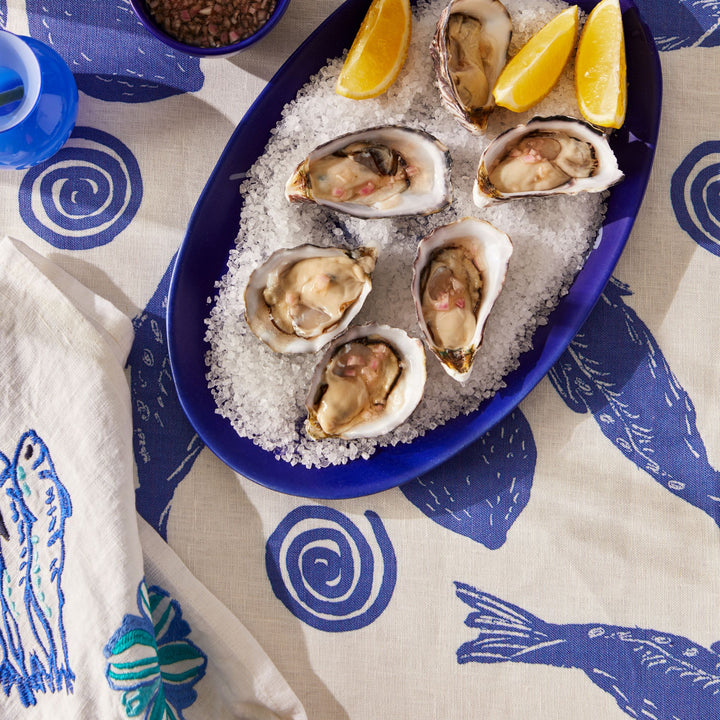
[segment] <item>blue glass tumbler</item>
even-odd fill
[[[63,146],[72,131],[77,117],[78,91],[73,75],[60,55],[50,47],[34,39],[15,35],[0,29],[0,168],[21,169],[35,165],[49,158]]]

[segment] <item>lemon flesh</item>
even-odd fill
[[[406,59],[411,36],[412,18],[409,0],[373,0],[352,44],[336,84],[336,92],[342,96],[358,100],[376,97],[384,92],[393,84],[400,72]]]
[[[524,112],[544,98],[556,84],[568,61],[576,42],[578,26],[578,6],[571,6],[552,19],[533,36],[508,63],[499,77],[493,91],[496,104],[516,112]]]
[[[625,48],[621,9],[618,0],[601,0],[588,17],[579,40],[575,63],[575,83],[578,106],[583,116],[588,122],[602,127],[620,128],[624,121],[627,102],[627,88]]]

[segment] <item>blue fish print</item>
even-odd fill
[[[662,51],[670,51],[686,47],[712,47],[720,44],[720,3],[715,0],[635,0],[635,4],[650,28],[658,48]]]
[[[720,642],[707,649],[682,637],[645,629],[598,624],[571,624],[563,625],[548,623],[526,611],[469,585],[457,582],[456,595],[473,610],[466,619],[466,625],[479,633],[477,639],[464,643],[457,651],[458,663],[477,663],[516,662],[580,669],[599,687],[613,696],[621,709],[632,717],[652,720],[707,719],[720,717]]]
[[[27,0],[28,26],[33,37],[52,46],[67,62],[76,79],[78,89],[90,96],[106,101],[132,103],[148,102],[199,90],[205,81],[198,59],[172,50],[151,35],[138,20],[128,0],[60,0],[51,4],[39,0]],[[83,24],[83,34],[77,34],[78,21]]]
[[[134,431],[134,451],[139,480],[136,496],[137,508],[141,515],[166,539],[168,518],[175,490],[189,471],[204,445],[187,419],[178,398],[171,372],[165,329],[168,291],[174,263],[173,259],[144,311],[134,319],[135,337],[128,359],[131,375],[131,389]]]
[[[72,513],[70,496],[58,477],[47,447],[36,433],[32,429],[22,436],[12,461],[0,454],[4,469],[0,477],[0,608],[2,612],[0,631],[3,640],[4,656],[1,676],[3,689],[8,696],[14,685],[24,705],[36,704],[36,691],[48,692],[72,691],[74,676],[69,664],[63,617],[64,596],[61,581],[65,558],[64,532],[66,520]]]
[[[549,373],[550,380],[569,408],[578,413],[591,412],[606,437],[629,459],[672,493],[705,512],[720,526],[720,473],[710,466],[705,446],[696,426],[696,415],[692,401],[673,374],[652,334],[632,309],[625,304],[623,297],[631,294],[629,288],[615,279],[610,280],[589,318]]]
[[[674,212],[679,225],[698,245],[715,255],[720,256],[720,141],[706,141],[695,147],[685,158],[673,174],[671,185],[671,199]]]
[[[409,501],[439,525],[484,545],[490,549],[497,549],[504,544],[509,529],[527,504],[530,496],[536,460],[536,449],[530,426],[520,410],[516,409],[485,435],[442,465],[400,488]]]

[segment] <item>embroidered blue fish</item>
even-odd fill
[[[712,47],[720,44],[720,2],[713,0],[635,0],[635,4],[650,28],[659,50],[670,51],[686,47]]]
[[[462,645],[457,652],[458,663],[477,662],[481,663],[514,662],[580,669],[600,688],[614,697],[619,707],[630,716],[650,720],[707,719],[720,717],[720,642],[707,649],[683,637],[646,629],[597,624],[554,624],[546,622],[523,609],[459,581],[456,585],[456,595],[473,610],[466,619],[466,625],[478,633],[477,638]]]
[[[508,531],[528,502],[532,485],[536,459],[536,449],[530,426],[520,410],[516,409],[482,437],[442,465],[400,488],[404,495],[419,509],[436,523],[456,533],[467,536],[491,549],[496,549],[504,544]]]
[[[22,436],[12,461],[1,455],[5,467],[0,477],[0,552],[2,625],[0,629],[6,651],[5,663],[12,667],[12,682],[2,687],[7,694],[15,683],[24,705],[35,704],[34,691],[71,691],[75,675],[70,668],[63,617],[64,595],[61,584],[65,558],[64,531],[66,520],[72,513],[70,496],[58,477],[48,450],[41,438],[32,429]]]
[[[19,611],[14,605],[15,600],[12,596],[12,590],[8,591],[11,583],[11,578],[20,576],[19,557],[5,558],[2,551],[3,544],[19,547],[20,543],[15,523],[12,519],[17,514],[11,495],[7,491],[12,487],[12,462],[0,452],[0,461],[3,465],[0,475],[0,628],[0,643],[2,647],[2,664],[0,664],[0,681],[3,690],[8,696],[12,687],[18,684],[22,701],[25,706],[34,703],[34,696],[31,690],[27,689],[22,681],[26,672],[25,653],[20,637],[19,619],[23,621],[25,615],[19,616]]]
[[[30,34],[35,38],[50,45],[65,59],[74,75],[79,89],[87,95],[106,101],[131,103],[148,102],[198,90],[203,86],[204,78],[198,58],[176,52],[152,36],[142,25],[134,13],[129,0],[59,0],[51,4],[40,0],[27,0],[26,4]],[[78,32],[78,23],[82,23],[82,32]]]
[[[130,368],[134,432],[133,443],[139,483],[136,493],[138,512],[167,540],[167,522],[175,490],[193,466],[195,460],[205,446],[187,419],[178,398],[171,373],[165,328],[166,306],[174,260],[169,266],[142,314],[134,319],[135,337],[127,363]]]
[[[50,652],[47,639],[48,634],[40,618],[31,582],[28,582],[28,573],[31,569],[32,547],[30,540],[33,517],[23,500],[23,491],[19,484],[16,464],[3,457],[7,465],[0,480],[0,516],[2,520],[2,540],[0,544],[0,566],[2,570],[1,588],[5,638],[10,653],[9,660],[19,678],[34,676],[46,677]]]
[[[622,298],[630,294],[629,287],[612,278],[588,320],[550,371],[550,380],[569,408],[578,413],[591,412],[606,437],[629,459],[672,493],[705,512],[720,526],[720,474],[709,463],[704,443],[696,425],[696,414],[692,401],[671,370],[659,346],[647,327]]]

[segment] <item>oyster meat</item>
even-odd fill
[[[445,105],[463,126],[475,133],[482,133],[486,128],[488,117],[494,107],[493,87],[505,64],[512,33],[512,22],[508,11],[499,0],[452,0],[444,9],[438,21],[435,35],[431,47],[431,53],[441,97]]]
[[[535,118],[525,125],[520,125],[500,135],[487,146],[481,157],[474,189],[474,202],[480,207],[499,201],[513,198],[557,194],[574,194],[582,192],[601,192],[625,177],[619,168],[614,154],[605,135],[585,122],[571,118],[555,117],[551,118]]]
[[[463,383],[468,379],[476,353],[482,342],[484,330],[489,314],[503,286],[513,246],[509,237],[486,221],[470,218],[463,219],[437,228],[419,242],[413,269],[412,290],[418,321],[428,346],[451,377]]]
[[[363,247],[351,250],[334,247],[322,247],[306,244],[293,248],[278,250],[261,266],[252,273],[245,291],[246,318],[251,331],[276,352],[295,353],[316,351],[346,329],[360,310],[372,287],[371,277],[375,267],[377,252],[375,248]]]
[[[375,437],[391,431],[407,419],[421,400],[424,390],[426,376],[425,353],[421,342],[407,335],[403,330],[383,325],[365,325],[352,328],[334,340],[315,370],[306,401],[308,415],[305,426],[307,434],[314,439],[333,437],[348,439]]]
[[[452,192],[450,177],[451,161],[448,148],[427,132],[399,126],[381,126],[344,135],[316,148],[301,162],[287,182],[285,192],[287,199],[292,202],[314,202],[345,213],[364,218],[430,214],[441,210],[451,202]]]

